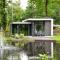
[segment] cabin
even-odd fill
[[[28,20],[23,20],[23,22],[12,22],[11,25],[12,25],[11,28],[11,34],[15,35],[13,34],[17,33],[19,34],[22,33],[26,36],[52,36],[53,34],[53,20],[51,19],[26,19]]]
[[[32,40],[36,41],[28,44],[27,45],[26,51],[27,51],[29,56],[35,56],[39,54],[46,54],[50,57],[53,58],[53,19],[51,18],[42,18],[36,19],[38,18],[34,19],[36,18],[32,18],[24,20],[21,22],[12,22],[10,25],[10,29],[12,30],[10,30],[12,35],[17,34],[15,33],[21,34],[21,33],[28,37],[34,39]]]

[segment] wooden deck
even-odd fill
[[[53,42],[54,40],[52,36],[24,36],[27,38],[34,41],[42,41]],[[22,40],[19,38],[12,38],[13,41],[17,41],[18,42]]]
[[[41,41],[52,41],[53,42],[54,41],[53,36],[25,36],[33,40],[37,40],[38,42],[38,40]]]

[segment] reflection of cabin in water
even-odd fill
[[[30,43],[26,46],[29,47],[27,49],[29,53],[29,55],[38,55],[38,53],[43,53],[41,54],[45,53],[52,57],[53,57],[53,38],[52,40],[53,32],[53,19],[49,18],[43,18],[41,19],[28,19],[24,20],[21,22],[12,22],[11,25],[11,34],[14,35],[16,33],[21,34],[22,33],[26,36],[33,39],[34,40],[36,41],[32,43]]]

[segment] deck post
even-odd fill
[[[53,58],[53,42],[51,42],[51,58]]]
[[[51,19],[51,36],[53,36],[53,19]]]

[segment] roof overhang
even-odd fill
[[[29,22],[13,22],[10,24],[32,24]]]
[[[50,18],[38,18],[40,19],[36,18],[32,18],[24,20],[21,22],[33,21],[47,21],[45,20],[50,21],[54,19]]]

